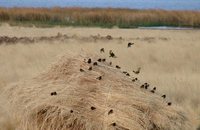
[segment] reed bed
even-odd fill
[[[105,8],[80,8],[76,7],[66,8],[55,7],[53,8],[0,8],[0,23],[4,22],[8,22],[12,25],[18,24],[24,25],[28,25],[32,24],[38,26],[46,25],[51,26],[57,25],[66,26],[93,26],[108,27],[112,27],[116,26],[122,28],[134,28],[140,26],[165,26],[188,27],[200,27],[200,11],[178,11],[156,10],[145,10],[127,9]]]

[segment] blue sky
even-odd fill
[[[132,8],[140,8],[138,9],[145,8],[152,8],[171,9],[181,9],[200,10],[200,0],[0,0],[0,6],[3,7],[47,7],[61,6],[62,7],[69,6],[73,6],[92,7],[113,7]]]

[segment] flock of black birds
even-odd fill
[[[113,51],[111,49],[109,52],[109,57],[113,58],[117,58],[117,57]],[[147,83],[145,83],[141,85],[140,88],[142,88],[148,90],[148,88],[151,86]],[[140,68],[139,66],[137,70],[133,70],[132,72],[137,75],[140,73],[141,69],[141,67]],[[135,44],[131,42],[130,41],[127,45],[127,48],[129,48],[133,45]],[[101,62],[105,62],[106,60],[105,58],[103,59],[100,58],[96,61]],[[153,87],[153,89],[149,91],[152,93],[155,93],[156,89],[156,87]],[[129,76],[131,75],[127,72],[125,71],[121,72],[127,76]],[[101,48],[100,51],[100,53],[105,53],[105,49],[103,48]],[[90,64],[92,63],[92,59],[88,59],[87,63]],[[139,79],[137,78],[133,78],[132,81],[133,82],[137,81]],[[115,68],[120,69],[122,68],[118,65],[116,65]],[[95,79],[102,80],[102,76],[100,76]],[[161,97],[165,99],[166,97],[166,95],[162,95]],[[94,66],[99,64],[96,62],[93,63]],[[170,106],[170,105],[173,103],[169,102],[166,104]],[[112,62],[109,62],[110,67],[112,64]],[[92,67],[91,67],[87,70],[92,70]],[[83,72],[82,70],[81,72]]]
[[[93,66],[98,66],[98,62],[106,62],[106,61],[105,57],[104,59],[99,58],[97,61],[93,62]],[[150,84],[146,83],[143,84],[139,87],[142,89],[148,90],[148,89],[150,86]],[[111,49],[109,52],[109,57],[113,58],[117,58],[115,54]],[[133,70],[133,73],[137,75],[140,73],[141,69],[141,68],[140,66],[137,70]],[[92,60],[90,57],[86,62],[86,63],[91,64],[92,64]],[[153,89],[149,91],[152,93],[155,93],[156,89],[156,87],[153,87]],[[135,44],[130,42],[129,42],[127,46],[129,48],[133,45]],[[121,72],[127,76],[129,76],[131,75],[127,72],[125,71]],[[108,115],[112,114],[114,112],[111,108],[108,112]],[[100,53],[105,53],[105,49],[103,48],[101,48],[100,51]],[[133,77],[132,82],[134,82],[138,81],[138,78],[134,78]],[[100,76],[95,79],[99,80],[102,80],[102,77],[104,76]],[[116,69],[120,69],[122,68],[118,65],[116,65],[115,67]],[[56,92],[52,92],[51,95],[51,96],[56,95],[58,94]],[[88,69],[90,72],[93,69],[91,65]],[[85,72],[85,70],[81,68],[80,67],[80,72]],[[91,110],[95,110],[96,109],[93,105],[91,108]],[[164,99],[166,98],[166,95],[164,95],[160,96]],[[168,102],[167,105],[170,106],[173,104],[170,102]],[[109,65],[112,66],[112,62],[109,62]],[[115,123],[111,124],[114,126],[117,124]],[[72,113],[73,113],[73,110],[69,111]]]

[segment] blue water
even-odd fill
[[[176,10],[200,10],[200,0],[0,0],[0,7],[55,7],[53,6],[70,7],[76,6],[85,7],[105,7],[122,8],[141,9],[157,9]]]

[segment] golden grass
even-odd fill
[[[77,34],[74,40],[59,41],[49,44],[45,42],[41,42],[34,44],[19,44],[4,46],[6,45],[0,45],[0,76],[1,82],[0,86],[1,90],[6,88],[6,86],[10,83],[33,77],[46,70],[50,63],[55,62],[56,57],[62,53],[72,51],[76,53],[80,53],[82,49],[99,55],[99,49],[104,46],[107,51],[112,48],[118,57],[117,59],[113,60],[113,63],[120,65],[124,69],[130,71],[138,67],[142,67],[141,74],[138,76],[141,81],[149,82],[152,86],[156,86],[159,93],[165,93],[169,99],[176,107],[176,104],[183,106],[187,110],[195,113],[194,117],[197,121],[193,123],[200,123],[200,98],[199,100],[200,85],[199,74],[200,72],[199,65],[200,67],[199,40],[200,31],[196,30],[182,31],[166,30],[161,31],[159,30],[136,30],[105,29],[89,28],[91,29],[83,28],[63,28],[41,29],[34,28],[2,27],[1,28],[0,34],[9,35],[25,36],[48,35],[55,35],[59,32],[69,35]],[[122,36],[125,40],[120,42],[115,40],[100,41],[83,41],[76,40],[76,37],[88,36],[98,34],[105,36],[109,34],[115,37]],[[134,41],[136,45],[127,50],[127,41]],[[7,118],[5,120],[12,123],[12,120]],[[106,53],[102,55],[108,58]],[[7,107],[3,107],[5,111]],[[8,114],[8,117],[13,115]]]
[[[155,10],[142,10],[120,9],[114,9],[110,8],[106,9],[96,8],[60,8],[55,8],[0,8],[0,21],[4,22],[15,23],[23,23],[21,24],[27,23],[31,24],[40,25],[44,24],[47,25],[63,25],[86,26],[92,26],[111,27],[116,26],[121,27],[125,27],[129,28],[131,27],[146,26],[177,26],[196,27],[200,26],[200,11],[177,11]]]
[[[20,122],[16,129],[25,130],[85,130],[107,130],[105,129],[113,130],[117,129],[126,130],[181,130],[195,129],[191,122],[193,117],[178,106],[174,104],[172,106],[168,106],[169,99],[168,98],[164,100],[159,93],[152,94],[149,90],[143,90],[139,87],[144,83],[137,80],[134,84],[131,78],[126,76],[120,71],[114,67],[109,65],[109,62],[102,63],[98,63],[98,66],[94,66],[92,71],[87,70],[91,65],[84,61],[84,59],[89,57],[96,60],[100,57],[92,54],[84,54],[78,55],[74,52],[65,55],[46,72],[45,72],[31,80],[21,82],[7,87],[3,93],[10,104],[10,108],[14,106],[15,110],[9,112],[17,117]],[[58,94],[52,97],[51,92],[55,92]],[[84,69],[86,72],[80,72],[80,68]],[[102,76],[102,80],[95,79],[100,76]],[[94,110],[90,108],[94,106]],[[116,125],[112,126],[114,122]]]

